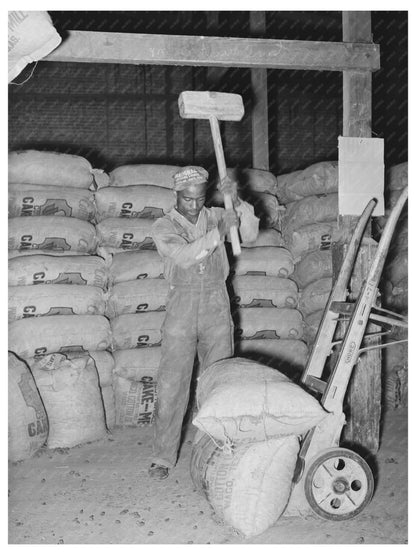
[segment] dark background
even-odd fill
[[[216,90],[240,93],[243,97],[246,112],[243,121],[223,124],[225,154],[228,166],[252,167],[250,114],[252,103],[249,69],[230,68],[221,70],[201,67],[39,62],[27,82],[34,65],[28,66],[15,80],[21,86],[9,85],[9,149],[44,149],[83,155],[96,167],[109,170],[127,163],[146,163],[201,164],[212,170],[215,164],[208,122],[183,120],[178,116],[177,97],[182,90]],[[337,138],[342,132],[342,72],[268,70],[270,169],[276,174],[299,170],[317,161],[337,159]],[[373,74],[373,136],[385,138],[385,161],[388,166],[406,161],[408,156],[407,102],[408,94],[408,15],[405,11],[372,12],[373,42],[380,45],[381,69]],[[249,12],[182,12],[50,11],[53,23],[62,38],[69,29],[116,32],[250,37]],[[342,12],[267,11],[265,38],[308,40],[342,41]]]

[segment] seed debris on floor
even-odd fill
[[[190,474],[191,441],[195,428],[190,428],[181,450],[179,461],[168,479],[161,483],[150,480],[146,472],[151,456],[152,428],[114,429],[111,438],[72,449],[43,450],[37,457],[9,466],[9,543],[14,544],[220,544],[407,544],[407,413],[403,408],[390,412],[386,419],[380,450],[376,457],[379,468],[378,482],[373,500],[360,515],[349,521],[326,521],[314,516],[306,518],[282,517],[262,535],[247,539],[234,533],[232,529],[219,521],[205,498],[195,490]],[[82,477],[85,482],[76,484],[74,477]]]

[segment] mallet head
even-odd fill
[[[228,121],[240,121],[244,114],[244,107],[241,95],[231,93],[227,93],[207,91],[184,91],[179,96],[178,103],[180,117],[187,119],[209,119],[214,116],[217,120]]]

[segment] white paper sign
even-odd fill
[[[361,215],[368,202],[374,197],[378,200],[372,216],[384,216],[384,139],[373,138],[342,137],[338,137],[339,161],[339,215]]]

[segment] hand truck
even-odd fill
[[[407,328],[407,320],[402,316],[375,305],[380,278],[396,224],[408,196],[407,186],[401,194],[387,221],[367,277],[363,283],[357,300],[352,303],[346,302],[349,284],[354,264],[366,226],[377,201],[370,200],[358,222],[348,247],[338,276],[330,295],[306,366],[301,378],[301,383],[319,397],[323,407],[328,413],[321,423],[309,431],[303,438],[295,474],[292,494],[285,512],[286,516],[315,514],[327,520],[346,520],[354,517],[366,507],[372,498],[374,487],[373,475],[366,461],[353,451],[339,447],[340,434],[345,423],[343,403],[351,374],[361,352],[384,347],[407,340],[400,340],[360,348],[363,338],[388,334],[389,331],[365,335],[365,330],[369,319],[386,325]],[[339,353],[327,380],[322,379],[327,359],[336,343],[341,343]],[[342,319],[348,319],[347,328],[342,341],[333,341],[337,324]]]

